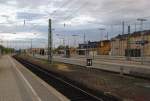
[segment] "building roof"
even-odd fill
[[[82,43],[78,45],[96,45],[100,43],[101,42],[110,42],[110,40],[104,40],[100,41],[92,41],[94,42],[88,41],[88,43]]]
[[[121,39],[122,40],[126,39],[129,35],[133,37],[140,36],[141,36],[141,32],[141,31],[137,31],[139,32],[134,32],[130,34],[126,34],[120,35],[120,34],[117,36],[111,39],[112,41],[116,39]],[[142,31],[142,33],[144,33],[144,35],[150,35],[150,30],[146,30]]]

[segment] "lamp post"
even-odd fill
[[[141,52],[141,64],[145,63],[144,62],[144,44],[145,46],[144,39],[144,32],[142,32],[143,30],[143,22],[148,20],[146,19],[140,18],[136,20],[139,21],[140,21],[141,29],[140,27],[141,35],[141,40],[142,38],[141,43],[141,49],[142,47]]]

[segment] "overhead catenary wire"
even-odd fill
[[[67,5],[71,3],[68,2],[68,0],[66,0],[66,2],[63,3],[62,6],[61,6],[53,12],[52,13],[53,17],[59,10],[59,9],[63,8]],[[72,19],[77,12],[78,14],[78,10],[76,9],[75,11],[71,11],[73,12],[66,17],[65,18],[64,20]],[[121,26],[121,24],[112,24],[110,25],[117,26]],[[125,21],[128,26],[128,23],[131,23],[131,21]],[[38,26],[38,24],[36,25],[36,24],[33,25],[36,27],[32,28],[32,29],[36,28],[37,25]],[[134,25],[135,26],[134,20],[132,24],[129,25]],[[137,23],[136,25],[138,26],[140,24]],[[80,8],[79,6],[79,10],[82,10]],[[109,26],[109,24],[106,25]],[[146,16],[149,17],[150,17],[150,16]],[[62,18],[61,20],[63,20]],[[76,1],[77,1],[78,0],[76,0]],[[84,4],[83,3],[83,5],[84,5]],[[82,7],[81,6],[81,8],[82,8]],[[104,25],[105,25],[105,24],[104,23]]]
[[[77,0],[73,0],[69,1],[71,0],[66,0],[63,4],[51,13],[47,12],[49,11],[44,11],[50,15],[47,16],[51,16],[51,17],[55,15],[59,10],[60,12],[60,9],[64,8],[70,5],[75,4],[73,3],[79,1]]]
[[[60,11],[60,9],[64,8],[66,5],[70,4],[70,2],[68,2],[69,0],[66,0],[60,7],[53,11],[51,14],[53,16],[54,15],[59,11]],[[65,17],[65,20],[71,19],[73,17],[74,13],[77,13],[77,11],[74,12],[72,12],[72,14],[70,16]],[[116,24],[113,24],[114,26],[118,26]],[[78,1],[78,0],[75,0],[75,1]],[[114,12],[114,11],[111,11],[111,12]],[[81,9],[79,8],[79,10]],[[134,23],[133,25],[135,25]],[[73,1],[74,1],[74,0]],[[118,25],[119,25],[119,24]],[[121,24],[120,24],[121,25]]]
[[[49,15],[44,17],[45,19],[49,19],[50,15],[52,18],[53,15],[54,17],[54,13],[55,14],[61,9],[67,6],[71,5],[75,2],[78,2],[80,0],[73,0],[70,2],[69,3],[70,0],[65,0],[67,1],[63,3],[59,8],[55,10],[51,13],[50,13],[46,11],[45,12],[49,14]],[[39,26],[38,25],[37,23],[35,26],[34,24],[34,27],[30,29],[30,31]],[[52,21],[54,21],[53,19]]]
[[[69,3],[70,5],[73,4],[74,2],[78,3],[79,0],[73,0],[72,2],[68,2],[67,4],[67,2],[63,3],[61,7],[59,7],[60,10],[63,6],[64,8],[66,4],[68,7]],[[35,26],[31,28],[30,31],[39,26],[38,25],[37,23],[36,25],[33,25]],[[56,12],[59,10],[56,10],[52,12],[51,15],[52,17],[55,13],[56,15]],[[79,7],[80,8],[77,8],[76,12],[82,8],[82,6],[86,4],[83,4],[83,5]],[[46,17],[48,16],[44,17],[48,19],[49,17],[50,16]],[[69,17],[68,15],[67,18]],[[52,21],[54,21],[53,19]],[[70,0],[68,0],[68,1],[69,1]],[[72,4],[70,4],[70,3],[71,3]]]
[[[84,8],[86,8],[86,7],[88,3],[88,2],[83,3],[85,4],[80,5],[80,7],[75,10],[75,11],[64,18],[64,20],[72,19],[74,16],[74,15],[78,13],[78,11],[79,11]]]

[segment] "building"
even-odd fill
[[[142,35],[141,36],[141,32],[135,32],[131,34],[129,34],[119,35],[114,38],[111,39],[111,55],[116,56],[127,56],[136,57],[140,57],[142,53],[142,49],[144,50],[144,55],[146,56],[150,56],[150,30],[146,30],[142,32],[144,34]],[[142,48],[142,44],[143,42],[144,44],[144,48]],[[144,38],[144,42],[143,40]]]
[[[100,41],[98,44],[98,48],[97,53],[99,55],[109,55],[111,50],[111,44],[110,40],[102,40],[104,41]]]
[[[102,40],[104,41],[100,41],[90,42],[90,41],[87,43],[83,44],[79,44],[79,48],[78,51],[79,55],[84,55],[88,54],[93,55],[109,55],[109,54],[111,50],[111,45],[110,40]]]
[[[81,55],[85,55],[92,54],[90,55],[97,54],[97,50],[98,44],[100,42],[95,41],[95,42],[88,41],[87,43],[79,44],[79,46],[77,50],[78,54]]]
[[[127,47],[127,36],[129,35],[125,34],[123,35],[119,35],[114,38],[111,39],[111,50],[110,55],[115,56],[125,56],[125,50]]]

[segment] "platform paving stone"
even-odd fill
[[[42,80],[31,72],[18,62],[10,56],[6,55],[1,57],[0,58],[0,101],[69,101],[68,99],[58,92],[57,91]]]

